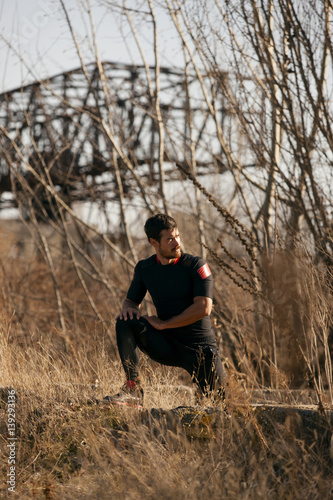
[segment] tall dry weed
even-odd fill
[[[112,409],[88,402],[89,398],[114,390],[122,380],[120,365],[106,358],[95,363],[99,370],[91,370],[91,360],[82,352],[77,352],[77,358],[69,362],[64,359],[55,359],[52,349],[24,351],[18,344],[2,342],[1,353],[5,368],[1,375],[1,385],[15,386],[17,393],[17,466],[16,493],[10,497],[23,499],[114,499],[229,498],[263,499],[268,498],[329,498],[331,484],[330,465],[316,446],[309,447],[292,432],[292,428],[276,423],[264,431],[255,419],[241,382],[235,376],[230,383],[229,410],[231,419],[217,413],[214,421],[208,419],[205,424],[209,432],[197,435],[176,419],[170,420],[151,418],[149,411],[150,407],[172,408],[176,405],[193,403],[191,394],[180,391],[175,372],[169,368],[154,369],[147,363],[142,373],[147,394],[147,410],[140,412],[136,410]],[[5,446],[0,447],[0,467],[2,477],[6,477],[8,466]],[[1,441],[4,446],[6,436],[5,419],[1,418]],[[91,375],[99,375],[99,384],[91,384]],[[6,499],[6,484],[2,481],[0,493]],[[0,412],[5,416],[6,408],[2,399]]]
[[[260,289],[255,293],[231,276],[227,277],[218,261],[214,267],[215,283],[215,290],[214,326],[226,363],[250,384],[257,386],[263,386],[299,388],[312,387],[319,393],[328,395],[328,399],[332,404],[332,364],[331,360],[333,343],[332,314],[332,283],[327,274],[327,270],[316,266],[308,253],[304,249],[296,251],[280,251],[275,253],[274,258],[263,258],[260,267]],[[246,280],[251,276],[229,259],[235,273],[245,273]],[[226,255],[219,257],[228,260]]]
[[[316,389],[315,403],[328,404],[327,391],[331,390],[330,331],[332,319],[331,287],[322,270],[316,268],[306,255],[295,259],[282,253],[273,262],[261,263],[261,285],[255,284],[260,293],[253,294],[238,285],[240,278],[232,279],[214,261],[210,261],[215,280],[213,328],[218,339],[224,364],[229,373],[228,406],[231,418],[227,419],[219,413],[214,422],[203,419],[200,433],[179,419],[151,418],[151,408],[170,409],[194,404],[194,390],[189,376],[181,370],[161,366],[142,356],[141,375],[145,391],[145,412],[106,409],[93,402],[117,390],[123,382],[123,374],[115,346],[114,321],[131,276],[131,270],[117,261],[108,261],[110,281],[118,286],[116,299],[102,282],[87,276],[89,291],[104,316],[103,324],[96,318],[74,270],[68,265],[55,269],[64,307],[65,329],[59,324],[56,299],[49,268],[40,258],[29,261],[16,256],[1,260],[0,386],[17,390],[17,491],[11,498],[30,499],[90,499],[221,498],[329,498],[331,485],[329,456],[321,451],[316,438],[306,444],[297,433],[297,423],[272,424],[266,430],[253,416],[253,401],[266,397],[262,387],[275,387],[281,395],[280,402],[298,403],[290,387],[297,384],[300,389],[309,384]],[[1,397],[0,468],[3,479],[8,472],[6,413],[6,390]],[[214,250],[239,274],[254,280],[249,261],[242,267],[246,255],[234,248],[235,261],[217,244]],[[7,486],[3,480],[0,495],[8,496]],[[191,242],[191,234],[186,234],[186,241]],[[152,307],[149,299],[144,307]]]

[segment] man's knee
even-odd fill
[[[130,330],[136,331],[137,329],[142,327],[142,323],[140,320],[135,317],[132,318],[134,319],[127,318],[126,320],[124,319],[117,318],[116,325],[116,332],[119,333]]]

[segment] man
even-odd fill
[[[143,351],[152,359],[164,365],[182,367],[191,375],[198,386],[200,394],[217,396],[223,400],[223,369],[215,338],[211,330],[210,316],[213,296],[213,279],[207,263],[201,258],[181,252],[179,231],[176,222],[170,215],[158,214],[147,220],[144,227],[148,240],[155,250],[156,254],[144,260],[139,261],[135,268],[133,278],[116,324],[117,342],[119,353],[126,375],[126,383],[117,395],[104,397],[104,403],[143,406],[143,392],[139,380],[139,350]],[[140,305],[148,290],[156,308],[157,316],[140,315]]]

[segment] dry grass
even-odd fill
[[[209,498],[246,498],[250,499],[283,498],[329,498],[331,483],[328,459],[320,454],[315,446],[311,448],[290,434],[290,430],[277,425],[264,437],[251,415],[247,398],[237,378],[231,377],[229,404],[231,419],[220,417],[212,430],[208,421],[209,432],[193,436],[183,425],[165,426],[162,421],[152,421],[146,414],[133,410],[106,409],[97,404],[87,404],[88,398],[116,390],[123,379],[119,363],[111,360],[103,349],[97,349],[94,361],[81,350],[77,352],[75,358],[57,357],[50,347],[24,349],[13,342],[9,345],[2,336],[1,350],[2,368],[0,385],[17,388],[17,468],[16,493],[10,493],[10,498],[31,499],[74,499]],[[169,408],[193,403],[191,392],[179,389],[180,372],[152,365],[143,361],[143,382],[146,388],[146,407]],[[6,445],[6,404],[1,404],[1,466],[2,477],[6,476],[8,468]],[[6,499],[6,485],[2,481],[0,496]],[[90,388],[95,374],[100,382],[95,389]]]
[[[311,402],[317,404],[319,395],[323,404],[331,407],[328,378],[330,364],[326,353],[332,306],[330,297],[318,283],[318,273],[307,265],[291,275],[287,269],[285,282],[277,261],[275,269],[270,268],[270,293],[276,300],[269,309],[215,269],[216,296],[214,312],[214,327],[221,346],[222,356],[230,372],[228,405],[231,419],[218,414],[214,421],[201,419],[200,433],[176,419],[172,424],[149,417],[151,408],[171,409],[181,405],[192,405],[194,401],[191,380],[183,371],[160,366],[142,357],[142,376],[145,389],[147,411],[107,409],[87,401],[116,391],[124,381],[115,345],[114,320],[128,280],[120,280],[118,275],[130,276],[130,271],[117,262],[109,270],[110,282],[117,288],[117,296],[112,296],[100,282],[87,279],[90,291],[104,317],[104,325],[94,315],[71,267],[60,267],[56,275],[63,301],[66,330],[59,326],[57,305],[49,270],[40,259],[29,262],[14,258],[2,259],[1,276],[0,341],[0,387],[12,387],[17,390],[16,421],[16,493],[8,492],[5,480],[0,485],[0,498],[39,499],[125,499],[242,498],[247,499],[330,498],[332,478],[327,450],[323,453],[313,433],[313,440],[307,443],[292,431],[293,425],[272,424],[265,433],[253,417],[250,404],[259,394],[264,398],[263,385],[271,385],[282,390],[281,400],[295,405],[299,402],[290,389],[291,376],[284,358],[284,338],[290,338],[293,322],[304,311],[305,317],[293,347],[302,346],[302,370],[313,376],[314,398]],[[0,407],[0,477],[6,478],[8,466],[7,394],[5,390]],[[282,302],[295,295],[301,284],[303,295],[293,309]],[[277,365],[272,364],[272,323],[276,333]],[[275,292],[284,286],[288,289],[279,295]]]

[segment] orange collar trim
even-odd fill
[[[173,263],[173,265],[177,264],[180,259],[180,257],[178,257]],[[159,261],[158,257],[156,253],[156,258],[157,262],[161,264],[160,259]]]

